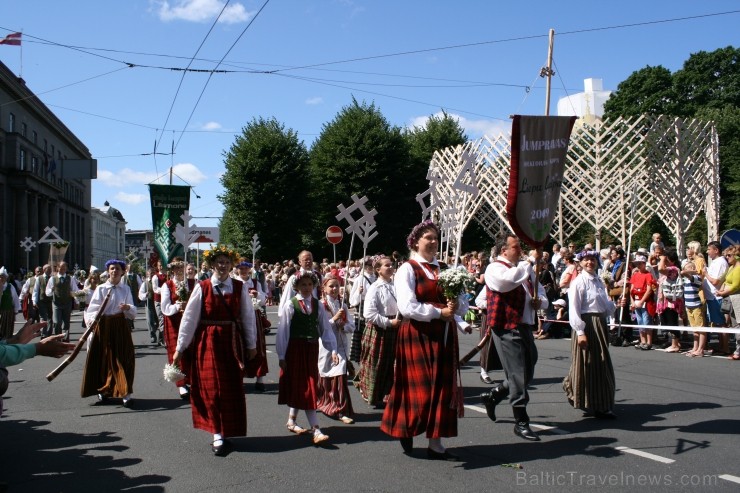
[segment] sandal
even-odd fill
[[[354,420],[351,418],[343,415],[339,417],[339,420],[345,424],[354,424]]]
[[[669,353],[678,353],[680,350],[680,348],[674,347],[672,346],[664,350],[664,352]]]
[[[291,418],[286,424],[287,430],[298,435],[304,434],[310,431],[303,428],[296,424],[295,419],[296,418]]]
[[[327,441],[329,440],[329,436],[323,433],[319,428],[320,427],[314,427],[313,443],[317,445]]]

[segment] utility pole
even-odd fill
[[[554,43],[554,36],[555,32],[554,29],[549,29],[549,42],[547,62],[547,66],[542,69],[540,74],[542,77],[546,77],[546,93],[545,116],[549,116],[550,114],[551,81],[552,77],[555,73],[552,69],[552,62]]]

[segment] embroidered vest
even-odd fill
[[[68,274],[63,278],[57,277],[54,283],[53,290],[53,300],[55,304],[59,305],[63,305],[68,303],[72,300],[71,291],[71,278]]]
[[[521,320],[524,308],[526,294],[523,286],[519,285],[513,290],[504,293],[492,290],[487,285],[487,322],[489,327],[496,328],[502,328],[506,330],[515,330],[518,326]],[[511,266],[500,261],[495,261],[504,265]]]
[[[0,310],[5,311],[12,311],[13,309],[12,297],[10,284],[6,282],[5,288],[2,293],[0,300]]]
[[[43,302],[45,301],[49,301],[50,297],[46,295],[46,287],[48,283],[49,278],[45,273],[41,278],[41,284],[39,287],[39,301]]]
[[[166,282],[167,278],[164,274],[159,274],[159,273],[155,275],[158,279],[158,285],[160,289],[164,284]],[[158,293],[154,293],[154,301],[157,302],[161,302],[161,295]]]
[[[291,300],[294,309],[294,313],[290,323],[290,339],[306,339],[308,340],[319,338],[318,323],[318,302],[315,298],[311,298],[312,310],[311,314],[304,313],[297,298],[293,297]]]

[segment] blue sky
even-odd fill
[[[552,114],[560,97],[582,91],[584,78],[601,78],[609,91],[633,72],[648,65],[678,70],[691,53],[738,45],[740,14],[707,15],[740,10],[737,0],[687,1],[556,2],[535,0],[528,2],[409,0],[270,0],[258,15],[265,2],[248,0],[231,1],[217,24],[213,26],[225,0],[127,0],[122,2],[26,0],[0,3],[0,38],[14,31],[23,31],[22,76],[29,88],[86,144],[98,162],[98,179],[93,182],[92,206],[102,206],[106,200],[122,211],[130,229],[151,228],[147,185],[173,166],[175,174],[192,185],[201,198],[191,197],[191,213],[197,226],[215,226],[219,220],[198,217],[222,215],[222,206],[216,197],[222,190],[223,155],[243,126],[256,117],[274,117],[292,130],[310,147],[325,125],[354,98],[375,103],[391,124],[404,127],[423,124],[426,117],[444,110],[458,117],[471,139],[510,127],[509,114],[544,114],[545,81],[537,75],[546,62],[549,28],[555,28]],[[0,46],[0,60],[17,74],[21,71],[21,52],[18,47]],[[186,72],[171,69],[214,69],[223,57],[218,73]],[[175,155],[150,156],[157,140],[157,152],[169,153],[174,143]],[[653,22],[697,16],[705,17],[667,22]]]

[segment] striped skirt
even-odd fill
[[[366,329],[366,325],[364,317],[360,316],[355,316],[355,326],[356,328],[352,335],[349,360],[355,362],[360,362],[361,360],[363,334]]]
[[[609,334],[607,322],[605,316],[601,314],[588,313],[581,316],[586,324],[585,333],[588,343],[588,349],[582,350],[578,347],[576,335],[572,339],[572,360],[570,370],[563,382],[563,388],[569,401],[571,401],[574,408],[585,409],[595,412],[604,412],[613,410],[615,399],[615,375],[609,351]]]
[[[14,332],[15,314],[14,309],[8,310],[0,310],[0,339],[6,339],[12,336]]]
[[[391,328],[378,328],[372,324],[368,324],[363,335],[360,368],[357,378],[357,386],[364,400],[371,405],[381,405],[392,388],[397,335],[396,330]]]
[[[86,362],[83,374],[81,389],[81,398],[99,394],[109,397],[121,398],[133,392],[133,387],[135,368],[135,352],[131,334],[125,316],[121,313],[113,316],[102,316],[98,325],[91,336],[92,340],[88,349]]]
[[[309,340],[297,338],[290,338],[285,358],[287,369],[280,372],[278,404],[282,405],[286,404],[290,407],[302,410],[317,410],[319,377],[318,366],[319,340]]]
[[[354,413],[348,387],[347,379],[347,375],[341,375],[333,377],[320,377],[317,391],[318,395],[317,409],[327,416],[334,418],[338,418],[341,416],[347,416],[351,417]]]

